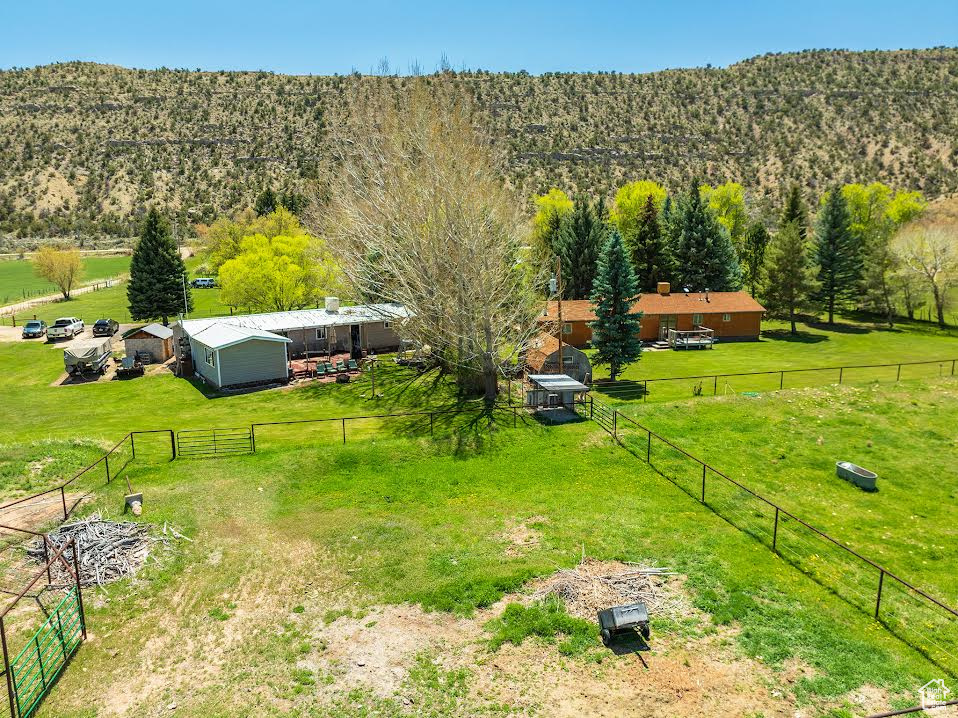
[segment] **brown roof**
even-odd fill
[[[705,293],[672,293],[665,295],[654,293],[642,294],[633,307],[633,311],[642,311],[645,315],[684,314],[699,313],[703,314],[764,312],[765,308],[746,292],[709,292],[707,302]],[[567,300],[562,302],[563,320],[567,322],[582,321],[592,321],[596,319],[591,302],[587,300]],[[556,321],[558,317],[556,302],[548,302],[548,314],[540,317],[540,321]]]
[[[554,336],[545,333],[541,333],[530,341],[526,354],[526,364],[534,370],[540,370],[544,365],[549,356],[556,352],[559,347],[558,339]]]

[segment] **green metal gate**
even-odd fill
[[[50,614],[45,622],[10,664],[10,670],[17,713],[13,718],[26,718],[32,714],[57,678],[83,639],[85,631],[84,618],[78,588],[75,584]]]

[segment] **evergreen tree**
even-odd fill
[[[284,207],[291,213],[298,216],[302,214],[308,205],[308,200],[304,195],[297,192],[291,188],[285,188],[276,198],[276,205]]]
[[[624,368],[641,357],[640,327],[641,313],[633,313],[632,308],[638,297],[638,286],[621,236],[617,230],[612,230],[600,253],[597,272],[592,293],[590,297],[597,319],[589,324],[593,332],[592,344],[596,351],[592,361],[598,365],[609,365],[610,376],[613,381]]]
[[[591,292],[597,268],[598,255],[603,245],[605,237],[605,227],[584,197],[576,198],[573,212],[562,219],[555,244],[558,256],[562,258],[563,288],[563,295],[571,299],[587,299]]]
[[[257,196],[254,205],[254,210],[258,216],[264,216],[270,214],[276,210],[278,202],[277,197],[272,188],[268,187]]]
[[[811,265],[806,241],[802,239],[800,230],[796,220],[785,224],[771,243],[769,250],[767,278],[764,284],[763,298],[766,308],[772,316],[787,318],[790,322],[792,334],[796,334],[796,312],[811,308],[811,299],[815,288],[814,269]]]
[[[663,231],[653,197],[649,194],[639,219],[636,235],[632,240],[632,259],[641,291],[655,291],[657,282],[670,280],[672,264],[668,243]]]
[[[674,252],[675,262],[674,275],[680,287],[696,291],[708,289],[715,291],[733,291],[741,288],[741,271],[735,250],[727,231],[721,226],[712,212],[702,201],[697,182],[693,181],[688,194],[681,198],[674,222],[676,235]]]
[[[808,219],[808,213],[802,197],[800,188],[797,184],[793,184],[790,188],[785,200],[779,225],[780,229],[784,228],[789,223],[794,222],[798,228],[801,237],[803,241],[807,239]]]
[[[762,282],[767,247],[770,241],[770,236],[763,222],[756,220],[751,223],[746,231],[743,243],[742,264],[745,284],[749,289],[750,294],[754,297],[758,287]]]
[[[131,317],[137,321],[151,320],[161,318],[164,325],[168,324],[168,318],[184,311],[189,312],[193,308],[191,292],[185,284],[186,269],[175,242],[170,233],[169,225],[155,208],[151,208],[144,220],[140,238],[132,254],[127,292]]]
[[[827,193],[824,204],[819,213],[816,225],[814,259],[819,268],[818,273],[819,287],[817,297],[828,310],[828,323],[833,325],[835,308],[848,299],[858,295],[862,273],[861,245],[850,230],[850,219],[845,198],[837,188]]]

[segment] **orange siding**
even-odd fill
[[[761,328],[762,312],[744,312],[742,313],[730,313],[730,321],[723,321],[723,314],[703,314],[700,325],[693,325],[693,317],[691,313],[677,315],[676,328],[681,331],[691,330],[698,326],[704,326],[713,329],[717,338],[759,338]],[[571,328],[571,333],[563,333],[563,342],[579,348],[585,347],[591,341],[592,332],[587,322],[578,320],[566,322]],[[641,320],[640,338],[644,341],[656,341],[659,335],[660,319],[659,315],[644,315]]]

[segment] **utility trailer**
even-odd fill
[[[77,376],[87,373],[95,373],[104,374],[112,356],[112,346],[110,337],[105,337],[74,342],[70,347],[64,349],[64,363],[66,371],[72,375]]]

